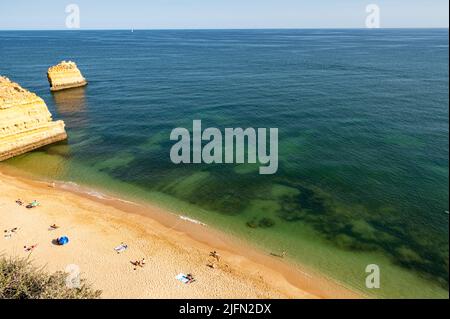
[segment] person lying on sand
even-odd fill
[[[8,239],[12,237],[12,235],[16,233],[18,230],[18,228],[16,227],[14,228],[13,228],[9,230],[7,229],[8,230],[4,230],[4,237]]]
[[[131,261],[131,264],[135,266],[134,270],[138,269],[136,268],[139,267],[143,268],[144,267],[146,263],[145,258],[144,258],[140,261]]]
[[[24,205],[23,204],[23,201],[21,199],[17,199],[15,202],[20,206]]]
[[[123,252],[128,249],[128,245],[122,242],[120,245],[113,249],[119,254]]]
[[[216,266],[215,262],[211,262],[207,264],[207,267],[214,269],[216,268]]]
[[[212,251],[211,253],[210,251],[210,256],[214,258],[219,262],[220,262],[220,255],[216,252],[218,251]]]
[[[186,277],[188,280],[187,284],[188,283],[189,284],[195,282],[196,280],[193,276],[192,274],[187,274]]]
[[[50,225],[50,229],[53,230],[57,230],[55,229],[61,228],[55,224],[52,225]]]
[[[185,284],[189,284],[195,282],[196,280],[193,276],[192,274],[184,275],[186,274],[180,273],[175,278],[179,281]]]
[[[28,246],[24,246],[25,252],[30,252],[34,250],[37,246],[37,244],[34,245],[26,247]]]

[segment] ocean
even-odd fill
[[[315,269],[369,295],[382,298],[448,298],[449,248],[449,73],[448,29],[400,29],[356,30],[220,30],[10,31],[0,32],[0,72],[43,98],[56,119],[64,119],[70,140],[10,160],[0,165],[15,167],[41,178],[74,183],[119,194],[125,198],[153,202],[210,225],[270,252],[286,251],[290,260]],[[275,175],[259,175],[259,164],[173,164],[170,159],[170,132],[177,127],[192,128],[192,120],[202,120],[203,127],[279,128],[279,169]],[[74,60],[89,82],[86,88],[50,93],[46,76],[47,68],[63,60]],[[379,265],[381,277],[379,290],[365,287],[367,265]]]

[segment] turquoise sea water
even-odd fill
[[[3,163],[28,171],[45,178],[71,181],[115,192],[127,197],[155,201],[259,245],[269,251],[286,251],[293,260],[312,267],[368,294],[383,297],[448,297],[449,121],[448,30],[284,30],[146,31],[0,32],[0,72],[43,98],[56,118],[66,120],[69,142],[48,147]],[[169,158],[171,130],[176,127],[191,128],[193,119],[201,119],[205,127],[278,127],[280,171],[272,176],[258,175],[258,165],[174,165]],[[46,68],[62,60],[75,60],[89,82],[88,87],[50,94],[46,77]],[[365,286],[367,264],[378,264],[381,270],[381,289],[368,290]]]

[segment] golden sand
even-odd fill
[[[268,255],[253,248],[244,245],[213,229],[186,221],[158,207],[134,205],[108,199],[95,199],[62,189],[50,183],[36,181],[13,175],[2,167],[0,174],[0,231],[17,227],[18,231],[10,237],[0,237],[0,253],[8,256],[29,257],[36,265],[45,266],[48,271],[64,271],[68,265],[77,265],[81,271],[81,277],[87,279],[95,288],[103,291],[102,297],[107,298],[325,298],[354,298],[362,296],[347,289],[335,282],[311,271],[288,264],[285,260]],[[192,274],[197,281],[190,284],[184,284],[174,278],[179,273]],[[27,203],[38,199],[40,207],[29,209],[15,203],[18,198]],[[69,237],[70,241],[66,246],[55,245],[52,241],[62,235]],[[214,259],[209,253],[215,250],[220,254],[220,262],[215,261],[216,268],[207,267]],[[123,242],[129,246],[127,250],[119,254],[113,249]],[[144,267],[135,267],[130,262],[143,259],[147,261]],[[31,253],[25,251],[24,247],[38,244]],[[52,224],[57,224],[60,228],[51,231]]]

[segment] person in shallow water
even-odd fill
[[[287,252],[285,251],[284,250],[281,254],[277,253],[273,253],[272,251],[271,255],[276,257],[283,258],[287,255]]]

